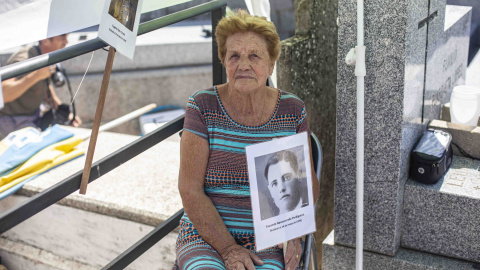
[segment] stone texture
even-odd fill
[[[466,270],[469,269],[478,269],[480,265],[450,258],[402,248],[400,248],[394,257],[386,256],[378,253],[368,252],[364,252],[364,260],[363,269],[374,270],[394,269],[411,270],[446,269]],[[334,243],[334,235],[333,231],[323,243],[324,256],[323,259],[323,269],[328,270],[346,270],[355,269],[355,249],[335,244]]]
[[[426,17],[427,11],[423,4],[412,1],[396,1],[386,6],[382,1],[365,2],[365,37],[367,74],[365,81],[365,198],[366,203],[365,216],[365,224],[375,224],[375,229],[365,226],[364,249],[391,255],[395,253],[399,245],[402,198],[402,180],[406,172],[408,153],[422,131],[421,118],[424,55],[418,50],[424,49],[425,30],[416,31],[419,25],[414,22]],[[337,137],[335,199],[335,243],[354,247],[355,241],[355,214],[356,136],[356,78],[354,74],[354,67],[347,66],[343,60],[349,50],[356,45],[356,4],[350,1],[339,1],[339,38],[338,59],[343,59],[338,62],[337,107]],[[390,195],[386,201],[381,200],[386,193]],[[344,198],[346,194],[350,194],[348,200]]]
[[[335,152],[335,125],[336,67],[337,27],[336,22],[338,1],[324,0],[296,0],[295,7],[296,36],[283,41],[281,55],[277,65],[278,88],[292,92],[299,96],[306,104],[310,128],[319,138],[323,151],[323,160],[321,180],[321,191],[316,214],[317,232],[315,236],[317,243],[321,243],[333,227],[333,192]],[[321,249],[317,249],[320,263]]]
[[[453,8],[447,10],[452,25],[444,33],[445,19],[445,0],[430,1],[408,1],[394,1],[386,7],[382,1],[365,2],[365,37],[367,74],[365,81],[365,224],[375,225],[375,229],[365,225],[364,244],[365,249],[393,256],[400,244],[404,184],[408,173],[410,151],[425,129],[427,121],[433,119],[434,110],[440,110],[439,101],[444,102],[454,86],[446,88],[442,95],[429,92],[423,104],[424,81],[431,84],[438,83],[444,74],[433,68],[444,62],[446,53],[456,49],[448,44],[455,31],[460,38],[452,42],[459,46],[461,39],[469,37],[464,32],[450,29],[459,29],[467,25],[468,10],[464,8],[464,16],[454,16],[457,11]],[[335,244],[355,246],[355,201],[356,149],[356,78],[354,74],[354,67],[349,67],[341,60],[338,65],[337,106],[337,137],[335,199]],[[339,40],[338,59],[343,59],[350,48],[356,46],[356,4],[350,1],[339,1]],[[428,25],[419,28],[419,22],[435,11],[437,15]],[[459,52],[457,61],[466,62],[467,55]],[[459,68],[464,74],[466,65]],[[382,200],[387,193],[389,200]]]
[[[467,6],[472,7],[472,18],[470,36],[471,40],[470,41],[469,58],[469,62],[470,62],[478,50],[478,45],[480,45],[480,2],[476,0],[447,0],[448,5],[454,5]]]
[[[480,161],[458,156],[454,156],[451,168],[435,185],[425,185],[408,179],[405,189],[405,200],[402,239],[402,246],[414,249],[472,261],[480,263],[480,219],[480,172]]]

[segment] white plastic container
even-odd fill
[[[455,87],[454,88],[451,97],[450,104],[450,108],[451,122],[473,126],[477,126],[478,121],[480,114],[480,88],[474,86],[464,85],[460,85]]]

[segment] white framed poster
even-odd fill
[[[262,143],[246,146],[246,152],[251,195],[255,237],[257,251],[265,249],[295,238],[314,232],[316,228],[312,185],[310,153],[308,141],[309,139],[307,131],[298,134]]]
[[[120,53],[128,58],[133,59],[139,23],[140,19],[143,0],[106,0],[101,19],[98,33],[98,37],[116,49]]]

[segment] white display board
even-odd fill
[[[0,6],[0,51],[55,36],[76,31],[99,24],[101,19],[102,12],[106,2],[110,2],[110,0],[4,0]],[[145,0],[140,13],[144,13],[190,1],[192,0]]]
[[[310,154],[307,131],[298,134],[262,143],[246,146],[246,152],[251,195],[255,237],[257,251],[265,249],[295,238],[314,232],[316,228],[315,223],[315,212],[314,208]]]

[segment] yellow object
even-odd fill
[[[82,139],[75,136],[65,140],[46,147],[32,157],[19,167],[13,171],[11,173],[0,178],[0,193],[35,175],[39,174],[69,160],[84,154],[84,150],[75,149],[73,148],[82,142]]]

